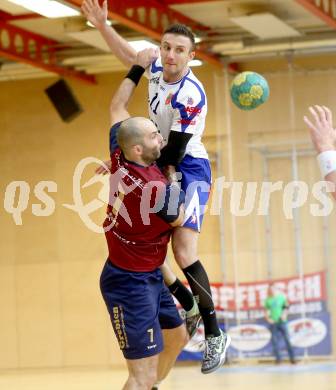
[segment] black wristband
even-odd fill
[[[142,66],[138,65],[133,65],[129,71],[125,78],[127,78],[131,80],[136,84],[137,86],[145,70]]]

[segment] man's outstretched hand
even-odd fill
[[[98,30],[106,25],[108,11],[107,4],[107,0],[104,0],[104,1],[101,7],[100,6],[98,0],[84,0],[81,7],[83,13],[86,17],[88,21],[92,23]]]
[[[335,150],[336,135],[336,131],[333,127],[332,118],[332,112],[328,107],[315,105],[314,107],[309,107],[309,110],[313,118],[313,121],[306,116],[304,116],[304,120],[310,129],[310,135],[315,148],[318,153],[331,150]]]

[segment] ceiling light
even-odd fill
[[[248,31],[262,39],[296,37],[301,35],[299,31],[296,30],[274,15],[270,13],[258,13],[260,14],[244,15],[246,16],[234,17],[230,18],[231,22],[232,21],[244,29]]]
[[[158,48],[158,46],[154,44],[149,41],[145,40],[135,40],[133,41],[128,41],[129,44],[138,52],[144,49],[149,48],[154,48],[154,49]]]
[[[54,0],[7,0],[13,3],[21,6],[29,10],[37,13],[49,18],[57,18],[62,17],[75,16],[80,15],[79,11],[71,7]]]
[[[203,62],[199,60],[195,59],[193,60],[191,60],[188,64],[189,67],[194,67],[203,65]]]
[[[96,27],[91,23],[91,22],[87,20],[86,22],[87,26],[94,28]],[[111,26],[112,26],[112,22],[111,21],[107,19],[106,21],[106,25]]]

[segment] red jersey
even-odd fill
[[[154,270],[164,262],[172,228],[170,224],[160,217],[153,208],[161,203],[165,196],[168,182],[155,163],[147,167],[127,161],[119,148],[111,155],[110,197],[107,212],[108,216],[104,222],[104,226],[109,252],[109,258],[114,265],[123,269],[139,272],[145,272]]]

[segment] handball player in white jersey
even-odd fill
[[[214,371],[224,363],[227,349],[231,338],[221,330],[218,325],[209,282],[207,274],[198,257],[197,244],[205,206],[209,196],[211,180],[211,171],[207,153],[201,139],[204,129],[207,110],[207,102],[203,86],[188,66],[188,62],[194,58],[195,41],[192,33],[185,25],[175,24],[167,29],[162,36],[160,48],[160,58],[153,62],[146,71],[149,82],[149,89],[148,100],[150,118],[156,125],[164,140],[164,147],[161,151],[161,156],[157,162],[171,181],[180,181],[182,189],[186,192],[186,208],[184,225],[173,230],[172,247],[175,259],[184,274],[197,301],[199,310],[203,320],[206,342],[202,365],[202,372],[206,374]],[[101,7],[97,0],[83,0],[82,9],[87,18],[100,32],[115,55],[128,67],[134,64],[137,51],[111,27],[106,24],[107,16],[107,1]]]

